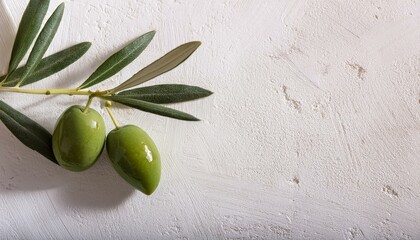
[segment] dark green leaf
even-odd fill
[[[189,114],[176,110],[169,108],[156,104],[134,99],[127,98],[120,96],[114,95],[116,96],[110,96],[105,99],[120,103],[124,105],[138,109],[146,112],[153,113],[159,115],[186,121],[200,121],[197,118]]]
[[[146,87],[129,90],[122,92],[118,93],[117,96],[122,96],[126,98],[141,100],[154,103],[172,103],[183,102],[197,99],[209,96],[213,93],[212,92],[202,88],[198,87],[179,84],[165,84],[161,85],[157,85]]]
[[[38,152],[48,159],[57,164],[58,164],[54,156],[52,148],[52,135],[45,129],[40,125],[26,116],[11,107],[2,101],[0,101],[0,119],[11,132],[25,145],[33,150]]]
[[[155,34],[154,30],[143,35],[136,39],[125,47],[107,59],[102,65],[98,67],[92,75],[78,88],[81,89],[87,88],[97,84],[109,78],[117,73],[139,56],[152,40]]]
[[[29,49],[36,36],[41,28],[42,22],[47,12],[49,4],[49,0],[30,0],[30,1],[24,13],[20,22],[18,30],[12,51],[8,72],[9,74],[13,72],[18,66],[21,61]]]
[[[114,93],[134,87],[140,84],[150,80],[156,77],[173,69],[186,60],[201,44],[201,42],[189,42],[178,47],[168,53],[161,58],[157,60],[151,64],[141,70],[129,79],[118,86],[110,92]]]
[[[48,20],[40,33],[33,47],[27,62],[25,66],[23,75],[20,80],[17,86],[19,87],[21,85],[37,66],[40,62],[45,53],[50,45],[56,33],[62,19],[64,10],[64,2],[58,6],[54,12]]]
[[[21,86],[27,85],[41,80],[54,74],[62,70],[70,65],[76,61],[80,58],[87,52],[91,45],[91,42],[83,42],[61,51],[45,58],[41,60],[41,61],[37,67]],[[23,73],[24,67],[18,69],[8,77],[7,82],[4,83],[3,86],[11,87],[16,85],[20,80]],[[0,79],[1,82],[6,76],[2,76]]]

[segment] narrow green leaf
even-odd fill
[[[182,45],[176,48],[165,55],[151,64],[141,70],[129,79],[121,84],[115,88],[111,90],[112,94],[123,90],[128,89],[150,80],[156,77],[173,69],[186,60],[201,44],[201,42],[195,42],[190,42]]]
[[[52,75],[62,70],[75,62],[83,56],[88,50],[91,46],[91,42],[83,42],[73,46],[42,59],[36,68],[25,81],[21,86],[28,85],[34,83]],[[7,80],[3,85],[9,87],[16,86],[23,74],[24,68],[22,67],[17,69],[9,76]],[[5,76],[0,77],[0,82],[4,80]]]
[[[91,76],[78,88],[81,89],[87,88],[97,84],[109,78],[117,73],[139,56],[152,40],[156,32],[155,31],[151,31],[139,37],[122,49],[114,54],[106,60],[103,64],[99,66]]]
[[[213,93],[208,90],[199,87],[179,84],[163,84],[161,85],[157,85],[129,90],[122,92],[118,93],[117,96],[121,96],[127,98],[141,100],[149,102],[162,104],[163,103],[172,103],[183,102],[197,99],[209,96]]]
[[[44,128],[40,125],[23,114],[14,109],[2,101],[0,101],[0,119],[11,132],[25,145],[35,151],[36,151],[54,163],[58,164],[54,156],[52,148],[52,135]]]
[[[64,10],[64,2],[58,6],[54,12],[48,20],[40,33],[36,41],[25,66],[23,75],[20,80],[17,86],[19,87],[21,85],[37,66],[40,62],[45,53],[50,45],[57,31],[62,19]]]
[[[29,49],[36,36],[41,28],[42,22],[47,12],[50,0],[30,0],[30,1],[24,13],[20,22],[18,30],[12,51],[8,72],[9,74],[13,72],[18,66],[21,61]]]
[[[120,96],[115,95],[113,96],[106,97],[107,100],[109,100],[120,103],[127,106],[141,110],[147,112],[159,115],[186,121],[200,121],[197,118],[189,114],[176,110],[169,108],[156,104],[140,100],[127,98]]]

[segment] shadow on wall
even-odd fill
[[[114,208],[123,202],[136,191],[120,177],[114,170],[104,151],[94,166],[87,170],[82,172],[71,172],[56,165],[25,146],[11,134],[5,126],[1,124],[0,129],[0,149],[2,157],[0,159],[0,195],[15,194],[55,189],[57,198],[64,205],[75,207],[94,209],[103,209]]]
[[[59,200],[62,204],[74,207],[106,209],[117,206],[126,200],[135,190],[121,178],[116,173],[107,157],[105,151],[93,167],[83,172],[77,173],[68,171],[52,163],[39,154],[24,146],[20,141],[16,139],[4,125],[0,122],[0,194],[2,196],[47,190],[55,190],[58,195],[54,198]],[[7,69],[9,58],[10,54],[13,44],[15,31],[14,26],[5,2],[0,0],[0,28],[3,32],[0,36],[0,71]]]

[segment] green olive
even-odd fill
[[[145,194],[149,195],[153,193],[159,184],[161,172],[161,167],[160,156],[156,146],[153,141],[146,132],[137,126],[128,125],[112,130],[108,135],[106,144],[109,157],[114,167],[121,177],[125,179],[131,185]]]
[[[101,115],[96,111],[90,108],[84,112],[84,107],[80,106],[71,106],[62,114],[57,122],[53,135],[53,152],[59,164],[64,168],[76,172],[85,170],[93,165],[100,155],[103,149],[106,137],[105,124]]]

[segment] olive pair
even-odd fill
[[[85,111],[83,106],[72,106],[62,114],[57,122],[53,135],[53,152],[59,164],[66,169],[77,172],[85,170],[92,166],[100,156],[106,142],[107,152],[114,168],[118,173],[124,179],[135,188],[148,195],[152,194],[159,184],[161,170],[161,166],[159,153],[153,141],[146,132],[134,125],[129,125],[117,128],[111,131],[106,138],[105,124],[101,115],[96,111],[89,108]]]

